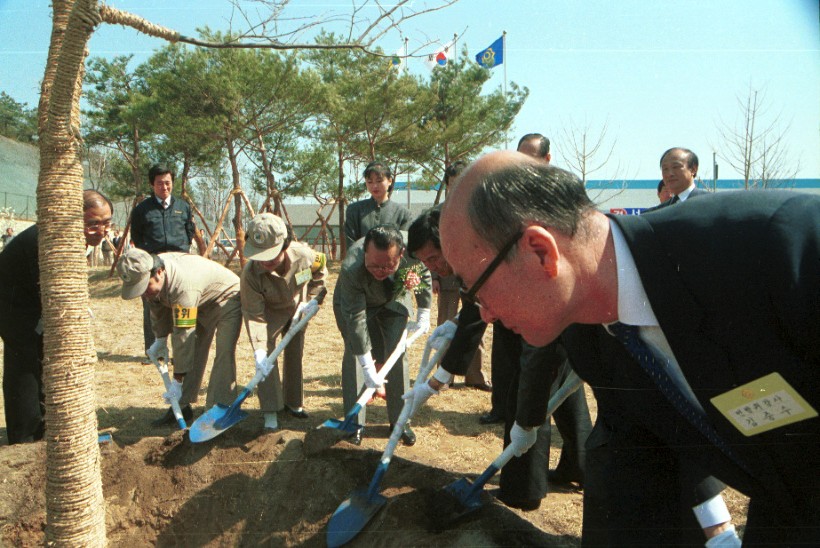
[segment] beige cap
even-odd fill
[[[262,213],[255,216],[250,222],[247,230],[244,250],[246,258],[257,261],[269,261],[275,258],[280,254],[287,239],[288,233],[286,224],[281,218],[271,213]]]
[[[135,248],[131,248],[123,254],[117,264],[117,271],[123,283],[121,297],[126,300],[139,297],[146,291],[150,278],[150,274],[154,264],[153,258],[150,254],[143,250]]]

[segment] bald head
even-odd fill
[[[553,340],[569,322],[569,311],[575,310],[574,269],[567,260],[592,237],[588,220],[594,216],[595,210],[580,181],[570,173],[518,152],[503,151],[484,155],[467,168],[445,204],[440,223],[441,248],[446,260],[480,301],[484,320],[489,322],[498,319],[533,345],[543,346]],[[554,314],[544,315],[542,311],[554,307]]]
[[[555,228],[570,236],[575,234],[580,219],[593,205],[589,199],[581,182],[571,173],[521,153],[508,151],[499,151],[482,156],[464,171],[460,181],[446,201],[441,220],[441,234],[442,246],[446,257],[447,233],[458,238],[458,231],[469,227],[496,250],[501,248],[508,239],[525,225],[534,223]]]

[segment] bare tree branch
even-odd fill
[[[792,123],[783,123],[782,113],[778,113],[767,119],[770,106],[766,101],[765,90],[754,89],[750,83],[746,97],[737,96],[740,119],[732,125],[722,121],[717,125],[718,134],[724,147],[714,147],[719,149],[718,156],[742,176],[745,189],[790,186],[799,169],[799,161],[790,165],[785,139]]]
[[[247,30],[224,41],[209,41],[185,36],[172,29],[154,24],[136,15],[103,4],[99,6],[99,14],[103,22],[134,28],[140,32],[174,43],[180,42],[202,47],[218,48],[269,49],[283,50],[304,49],[340,49],[359,50],[371,55],[386,57],[392,56],[373,50],[373,44],[391,30],[396,30],[401,34],[400,25],[418,16],[437,11],[455,4],[459,0],[439,0],[437,5],[416,10],[409,8],[416,2],[409,0],[400,0],[387,10],[377,1],[372,3],[379,13],[371,20],[358,15],[372,4],[366,0],[360,4],[353,2],[349,23],[348,43],[326,44],[285,42],[281,38],[291,39],[304,35],[307,31],[320,26],[347,20],[343,15],[328,12],[320,16],[285,18],[282,13],[290,1],[256,0],[270,11],[267,16],[251,15],[237,0],[233,0],[234,10],[245,23]],[[282,32],[280,26],[283,21],[296,22],[297,28]],[[354,30],[360,25],[367,25],[355,40],[351,40]],[[257,23],[252,21],[258,17],[262,18]]]

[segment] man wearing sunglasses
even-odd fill
[[[245,255],[249,260],[243,269],[240,279],[240,292],[243,315],[253,349],[257,371],[266,367],[265,361],[269,353],[275,349],[277,338],[288,330],[292,322],[308,311],[311,301],[324,287],[327,271],[325,254],[315,251],[305,243],[294,241],[284,220],[271,213],[260,213],[250,221],[246,234]],[[303,407],[303,358],[306,329],[301,329],[285,348],[281,377],[277,366],[259,385],[258,391],[265,428],[273,430],[278,428],[278,412],[285,409],[291,416],[302,419],[309,418]]]
[[[401,278],[414,265],[422,266],[415,260],[405,255],[405,235],[394,226],[378,226],[369,230],[365,237],[351,246],[343,262],[333,297],[333,307],[336,321],[344,342],[344,352],[342,366],[342,387],[345,415],[354,407],[362,383],[369,388],[378,388],[377,363],[384,363],[397,346],[405,329],[409,335],[420,329],[423,333],[429,329],[432,298],[430,272],[422,267],[418,292],[403,288]],[[385,379],[388,418],[392,429],[403,407],[402,395],[409,389],[409,377],[406,353],[402,354]],[[417,438],[408,423],[400,439],[406,445],[413,445]],[[407,323],[413,308],[413,296],[417,307],[416,322]],[[353,443],[361,443],[362,428],[353,435]],[[358,424],[365,425],[365,407],[358,415]]]
[[[751,497],[743,543],[750,545],[816,545],[820,523],[820,344],[820,197],[779,191],[722,193],[641,216],[609,216],[597,211],[576,176],[514,153],[495,153],[482,157],[468,169],[444,207],[441,229],[444,256],[480,300],[485,321],[501,319],[532,344],[545,345],[561,334],[576,372],[594,389],[598,403],[598,419],[587,443],[584,538],[609,534],[611,543],[630,544],[631,535],[680,543],[684,537],[696,542],[689,527],[668,510],[696,498],[696,491],[711,474]],[[729,523],[716,523],[705,532],[718,538],[734,534]],[[587,510],[598,507],[601,521],[590,524]],[[486,264],[496,265],[488,275]]]
[[[42,380],[43,334],[41,321],[42,309],[40,294],[38,243],[38,227],[36,223],[23,231],[6,245],[0,254],[0,335],[4,343],[3,381],[5,414],[9,444],[37,441],[43,438],[45,429],[44,414],[44,398]],[[87,247],[99,245],[111,223],[113,209],[109,199],[95,190],[86,190],[83,194],[84,241]]]

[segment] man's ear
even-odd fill
[[[541,268],[551,278],[555,278],[558,273],[558,265],[559,251],[558,244],[552,233],[546,228],[537,225],[533,225],[526,228],[522,237],[522,246],[524,251],[528,251],[534,254],[537,258]]]

